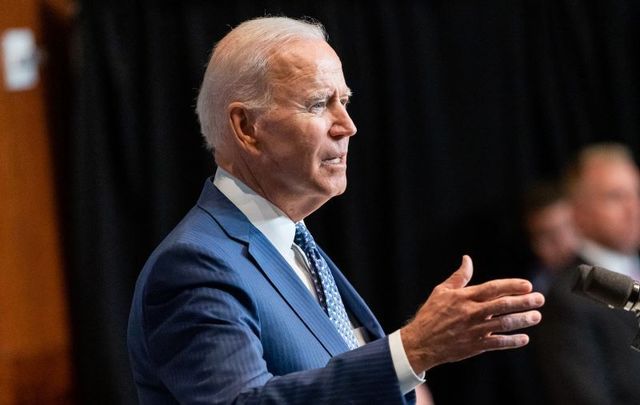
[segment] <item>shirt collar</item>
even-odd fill
[[[294,240],[295,232],[295,224],[284,212],[226,171],[218,167],[212,183],[226,196],[271,243],[280,253],[284,258],[290,252]]]
[[[637,255],[626,255],[603,246],[591,240],[584,239],[580,251],[580,256],[593,265],[600,266],[605,268],[634,278],[638,278],[640,267],[640,260]]]

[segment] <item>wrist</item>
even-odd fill
[[[429,366],[428,357],[429,357],[417,338],[410,325],[408,325],[400,329],[400,335],[407,359],[411,367],[415,374],[421,374],[433,366],[434,365]]]

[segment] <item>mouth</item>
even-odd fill
[[[331,156],[322,160],[322,164],[325,165],[342,165],[346,164],[346,159],[347,153],[342,153],[337,155]]]

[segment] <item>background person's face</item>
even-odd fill
[[[267,195],[303,196],[323,203],[330,198],[344,192],[347,181],[346,177],[347,157],[349,137],[355,134],[356,128],[345,108],[351,92],[345,82],[339,58],[326,42],[317,40],[307,40],[293,43],[275,57],[268,79],[272,89],[273,101],[271,109],[256,119],[256,138],[260,149],[259,162],[262,188]]]
[[[579,239],[573,217],[572,208],[568,202],[561,200],[530,215],[527,222],[527,226],[530,234],[532,249],[541,262],[550,270],[561,270],[572,263],[579,245]]]
[[[582,232],[586,237],[612,249],[626,253],[636,252],[640,243],[640,179],[635,165],[622,161],[600,160],[590,161],[584,168],[582,179],[579,184],[575,202],[575,214],[577,223]]]

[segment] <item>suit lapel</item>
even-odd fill
[[[261,270],[279,293],[332,356],[348,351],[348,347],[333,324],[289,265],[262,234],[258,232],[250,243],[249,251],[258,264]]]
[[[249,254],[255,261],[258,268],[270,282],[274,288],[329,353],[334,356],[347,351],[348,347],[329,319],[286,261],[260,231],[255,228],[242,213],[208,180],[198,202],[199,206],[209,212],[231,238],[247,245]]]

